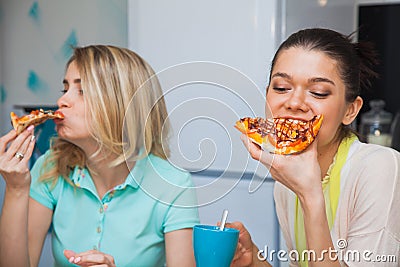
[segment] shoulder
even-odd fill
[[[352,156],[356,155],[360,155],[362,159],[367,159],[380,158],[384,157],[385,158],[399,159],[400,155],[400,153],[397,151],[391,148],[379,145],[363,143],[358,141],[354,144],[354,152]]]
[[[30,196],[37,201],[50,209],[54,208],[57,202],[57,200],[55,196],[60,189],[60,185],[63,179],[59,179],[55,182],[47,180],[43,182],[41,179],[42,175],[52,167],[51,156],[51,151],[49,150],[44,154],[37,159],[34,164],[31,170],[31,179]]]
[[[48,170],[48,168],[51,168],[51,162],[49,162],[51,155],[51,150],[47,150],[44,154],[39,157],[38,158],[33,165],[31,171],[32,178],[36,178],[41,175],[44,171]],[[45,166],[45,164],[48,162],[49,165]]]
[[[147,158],[144,174],[140,184],[140,188],[155,199],[161,202],[179,206],[192,206],[196,204],[195,193],[195,189],[189,172],[176,167],[167,160],[165,160],[150,154]]]
[[[47,150],[44,154],[38,157],[35,161],[34,165],[39,165],[37,164],[41,165],[45,162],[44,161],[50,157],[52,152],[50,151],[52,150]]]
[[[390,148],[377,145],[358,142],[352,154],[350,155],[346,164],[342,170],[341,176],[344,180],[343,188],[343,192],[355,201],[356,204],[370,208],[372,204],[380,207],[375,210],[377,211],[390,205],[396,192],[395,191],[396,184],[398,184],[400,179],[400,173],[399,169],[400,161],[400,153]]]
[[[345,180],[341,192],[341,203],[343,212],[347,210],[346,216],[350,216],[350,224],[349,235],[358,236],[369,234],[380,230],[387,226],[392,211],[397,209],[400,198],[397,198],[400,179],[400,173],[399,169],[400,159],[400,153],[390,148],[376,145],[357,142],[342,171],[340,178]]]
[[[165,180],[174,184],[185,184],[191,180],[191,176],[189,172],[179,167],[174,165],[168,160],[163,159],[154,155],[150,154],[148,158],[147,164],[150,165],[148,170],[152,170],[148,174],[156,175],[160,177]]]
[[[378,145],[361,143],[362,142],[357,142],[353,149],[353,153],[349,157],[347,163],[348,167],[353,173],[357,172],[364,175],[371,176],[380,177],[380,179],[389,178],[391,179],[400,177],[399,176],[400,153],[393,149],[386,147]]]

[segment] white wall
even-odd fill
[[[84,45],[96,43],[108,43],[123,46],[127,46],[127,29],[126,0],[75,0],[61,1],[45,0],[41,1],[21,0],[16,1],[0,0],[0,18],[2,29],[0,43],[2,57],[1,62],[2,81],[7,97],[2,105],[3,117],[1,117],[0,133],[4,133],[10,130],[9,113],[15,104],[43,104],[50,105],[54,104],[60,95],[61,85],[65,64],[70,55],[70,45]]]
[[[22,113],[22,110],[15,110],[14,105],[21,104],[53,105],[61,94],[64,66],[70,55],[69,44],[83,45],[92,44],[110,44],[127,47],[127,0],[71,0],[65,1],[43,0],[39,1],[25,0],[0,0],[0,134],[2,135],[11,129],[9,114],[12,110]],[[49,240],[47,239],[40,266],[44,267],[51,266],[52,261]],[[0,207],[2,207],[4,192],[4,180],[0,176]],[[29,72],[35,73],[39,79],[28,82]]]

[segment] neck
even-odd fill
[[[324,146],[318,150],[318,160],[321,170],[321,180],[325,177],[331,164],[332,164],[334,158],[337,152],[338,148],[340,144],[340,141],[334,141]]]
[[[115,155],[110,155],[106,157],[102,156],[92,157],[88,156],[87,165],[89,170],[98,194],[101,199],[106,192],[110,190],[116,186],[123,183],[128,175],[131,168],[128,168],[127,163],[123,162],[116,166],[110,167],[109,164],[112,160],[116,159],[118,157]],[[103,156],[104,154],[99,153]]]

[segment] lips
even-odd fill
[[[63,114],[64,113],[59,110],[57,110],[53,113],[56,114],[58,114],[62,116],[60,117],[65,117],[65,115]]]
[[[65,120],[63,119],[55,119],[53,120],[55,124],[59,124],[63,122]]]
[[[64,113],[59,110],[55,111],[55,114],[59,114],[64,118],[62,119],[56,118],[53,120],[55,124],[59,124],[65,120],[65,116]]]

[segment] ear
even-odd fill
[[[357,97],[353,102],[348,105],[347,110],[343,119],[342,122],[344,125],[348,125],[352,123],[357,116],[363,104],[363,101],[361,97],[359,96],[357,96]]]

